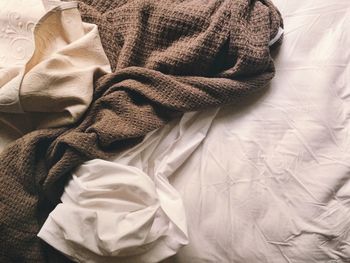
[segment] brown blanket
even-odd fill
[[[84,21],[95,23],[99,26],[103,46],[112,65],[114,73],[103,76],[96,74],[95,81],[94,101],[82,121],[73,127],[35,131],[21,138],[7,148],[0,156],[0,262],[48,262],[48,248],[42,245],[36,235],[47,215],[59,201],[64,185],[72,169],[89,159],[98,158],[109,158],[114,153],[138,142],[145,134],[166,124],[171,118],[187,111],[198,110],[231,102],[265,86],[275,73],[268,42],[274,37],[282,23],[279,13],[268,0],[85,0],[79,7]]]

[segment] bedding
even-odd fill
[[[0,114],[2,141],[5,146],[13,137],[17,137],[36,129],[62,126],[74,123],[80,119],[92,101],[94,75],[110,72],[110,66],[101,44],[96,24],[95,25],[82,22],[76,3],[68,3],[59,1],[37,0],[22,1],[18,0],[8,1],[1,0],[0,6]],[[15,135],[6,136],[6,132]]]
[[[203,113],[186,113],[177,126],[177,120],[168,125],[163,129],[148,134],[143,142],[134,148],[115,157],[110,162],[97,159],[86,162],[74,173],[73,178],[65,188],[61,203],[50,214],[40,231],[38,236],[53,247],[67,255],[75,262],[158,262],[176,253],[181,246],[188,244],[188,238],[185,212],[179,192],[169,183],[168,177],[170,172],[179,168],[204,140],[213,120],[217,113],[217,108]],[[143,194],[150,191],[152,185],[155,192],[153,202],[146,201],[149,195]],[[128,192],[136,192],[139,197],[135,198]],[[131,179],[137,177],[137,188]],[[161,216],[166,224],[158,222]],[[150,182],[142,184],[146,177]],[[117,217],[123,215],[122,220]],[[194,119],[198,120],[192,125]]]
[[[177,254],[162,262],[171,263],[233,262],[304,263],[350,263],[350,173],[349,156],[350,108],[349,104],[350,84],[350,3],[346,0],[315,0],[299,1],[273,0],[284,17],[285,32],[283,45],[275,56],[276,76],[267,90],[237,104],[201,112],[186,113],[181,119],[172,122],[163,128],[148,134],[142,143],[113,157],[109,161],[126,169],[136,169],[139,173],[146,174],[153,180],[156,188],[159,178],[167,179],[182,197],[186,213],[189,241]],[[43,230],[56,234],[57,239],[51,240],[53,246],[60,249],[56,244],[70,247],[59,235],[62,227],[69,227],[62,221],[53,222],[58,215],[53,212]],[[95,229],[76,206],[68,215],[76,220],[74,228],[84,227]],[[74,173],[86,173],[89,166],[101,165],[100,170],[113,164],[105,161],[95,160],[86,163]],[[69,239],[93,238],[71,232]],[[60,205],[61,215],[70,204],[64,200]],[[118,176],[120,168],[111,170]],[[74,252],[85,251],[86,247]],[[65,191],[71,188],[70,182]],[[100,238],[97,232],[94,239]],[[93,196],[88,202],[94,202]],[[148,262],[133,260],[132,262]]]
[[[132,167],[96,159],[82,165],[65,188],[65,192],[61,199],[63,203],[59,204],[50,215],[37,235],[53,247],[67,255],[76,262],[106,263],[116,261],[121,263],[136,262],[158,262],[174,254],[184,245],[188,244],[187,228],[183,205],[179,194],[169,183],[166,178],[158,177],[153,180],[139,169]]]
[[[275,58],[276,74],[268,91],[252,103],[243,103],[239,109],[232,107],[222,108],[213,122],[203,143],[181,168],[169,173],[169,180],[182,196],[186,211],[190,243],[168,262],[242,262],[345,263],[350,261],[350,205],[350,182],[349,151],[350,109],[349,105],[350,81],[350,2],[345,0],[328,1],[320,0],[294,1],[274,0],[284,19],[285,32],[283,45]]]
[[[36,236],[48,215],[58,203],[69,175],[73,169],[90,159],[111,157],[116,153],[141,141],[142,137],[149,132],[164,125],[175,117],[189,111],[204,109],[233,102],[264,88],[274,75],[273,61],[270,55],[269,42],[274,39],[282,24],[282,19],[277,9],[268,1],[245,1],[241,0],[209,1],[142,1],[138,0],[122,1],[94,1],[78,4],[84,21],[98,25],[102,44],[114,72],[95,78],[93,101],[81,122],[69,127],[54,129],[44,129],[32,132],[20,138],[4,150],[0,156],[0,259],[4,261],[31,262],[45,262],[51,254]]]

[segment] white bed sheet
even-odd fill
[[[350,0],[344,0],[273,0],[284,16],[285,30],[284,42],[276,58],[276,76],[268,90],[241,104],[199,113],[188,113],[179,121],[175,121],[163,128],[148,135],[142,144],[116,157],[113,161],[118,164],[137,168],[154,180],[156,186],[159,178],[168,178],[182,197],[186,213],[189,238],[189,244],[181,249],[176,255],[164,262],[198,263],[209,262],[255,263],[259,262],[278,263],[331,263],[350,262],[350,132]]]
[[[214,121],[203,143],[183,166],[171,175],[171,181],[181,194],[186,208],[190,241],[170,262],[228,262],[241,263],[248,262],[291,263],[350,262],[350,126],[350,0],[297,0],[275,0],[274,2],[283,14],[285,26],[284,42],[276,58],[276,76],[267,92],[253,103],[249,103],[238,110],[234,107],[223,108]]]

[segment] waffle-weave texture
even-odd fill
[[[53,262],[64,262],[65,259],[40,242],[36,235],[48,214],[59,201],[64,185],[72,170],[87,160],[97,158],[109,159],[114,153],[136,144],[145,134],[164,125],[170,120],[184,112],[204,109],[234,102],[266,86],[274,75],[274,68],[268,43],[276,34],[282,22],[279,12],[268,0],[122,0],[109,1],[103,0],[85,0],[78,5],[84,21],[98,25],[103,46],[113,68],[113,73],[106,75],[96,74],[94,86],[94,99],[88,111],[80,122],[71,127],[35,131],[19,139],[7,148],[0,156],[0,262],[52,262],[48,259],[56,258]]]

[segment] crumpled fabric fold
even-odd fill
[[[69,125],[79,120],[86,111],[92,100],[94,77],[110,72],[109,62],[103,50],[96,25],[82,22],[81,17],[75,2],[48,1],[31,0],[25,2],[19,1],[1,2],[0,25],[1,30],[0,39],[0,115],[1,123],[20,135],[24,134],[36,129]]]
[[[78,262],[110,262],[114,260],[120,262],[158,262],[176,253],[184,245],[188,244],[187,221],[181,197],[178,192],[168,181],[174,170],[179,169],[204,141],[213,121],[219,110],[215,108],[207,111],[186,113],[179,122],[175,120],[163,128],[147,134],[143,142],[132,148],[115,156],[110,161],[105,161],[96,159],[85,163],[74,172],[61,198],[62,202],[51,213],[38,234],[40,238]],[[152,242],[149,241],[152,236]]]
[[[80,122],[70,127],[35,131],[19,139],[0,154],[0,223],[0,255],[9,261],[44,262],[50,255],[56,259],[57,254],[49,252],[39,241],[36,235],[49,214],[59,202],[65,184],[71,172],[86,161],[97,158],[107,159],[124,149],[136,144],[149,132],[163,126],[175,117],[187,112],[235,102],[267,86],[274,75],[274,67],[269,44],[283,24],[278,10],[268,1],[247,1],[243,0],[203,1],[150,1],[146,0],[114,1],[90,0],[78,5],[84,22],[97,23],[103,47],[110,62],[113,72],[96,79],[92,104]]]
[[[140,169],[129,166],[96,159],[83,164],[74,174],[66,187],[60,203],[49,216],[38,235],[42,239],[58,250],[67,255],[75,261],[97,263],[116,261],[121,262],[158,262],[176,253],[180,247],[188,243],[186,219],[181,198],[178,193],[165,178],[154,183],[152,179]],[[173,211],[170,215],[166,214],[167,208]]]

